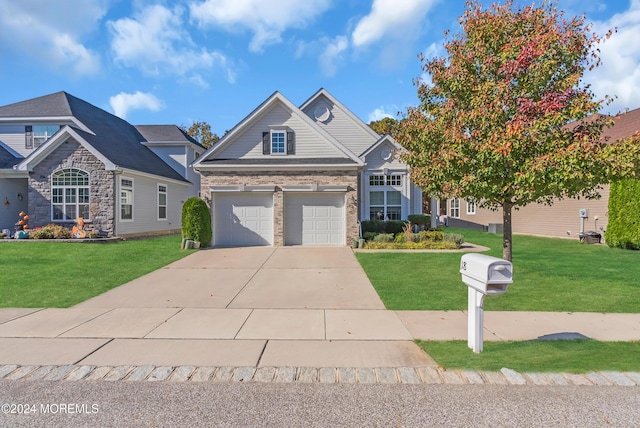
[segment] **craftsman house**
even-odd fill
[[[157,125],[135,126],[64,91],[48,95],[0,107],[0,229],[13,230],[20,211],[29,213],[31,228],[53,223],[71,227],[79,216],[83,218],[88,229],[119,236],[144,235],[179,231],[181,227],[181,212],[183,201],[192,196],[197,196],[200,188],[199,175],[188,166],[206,149],[175,125]]]
[[[390,137],[377,134],[323,88],[298,107],[278,92],[274,93],[232,129],[214,146],[197,159],[193,166],[201,175],[201,194],[211,206],[213,231],[213,245],[349,245],[359,236],[359,221],[372,219],[389,220],[405,220],[409,214],[421,213],[421,190],[410,182],[410,169],[397,158],[402,148]]]

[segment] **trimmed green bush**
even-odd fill
[[[605,232],[605,238],[607,245],[611,247],[636,250],[640,249],[640,180],[624,180],[611,184],[608,206],[608,213],[609,219],[607,228]]]
[[[212,234],[211,215],[208,207],[205,201],[197,197],[191,197],[185,201],[182,210],[182,238],[200,242],[200,247],[207,247],[211,242]]]
[[[363,234],[363,238],[368,241],[374,240],[377,235],[379,235],[379,233],[375,232],[366,232],[364,233]]]
[[[361,222],[361,226],[363,235],[367,232],[385,233],[386,234],[390,233],[395,234],[403,232],[404,223],[403,221],[395,220],[386,221],[378,220],[365,220]]]
[[[408,221],[413,225],[414,224],[425,228],[429,228],[431,225],[431,217],[428,215],[417,214],[413,214],[407,216]]]

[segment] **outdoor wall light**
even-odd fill
[[[19,201],[22,201],[23,200],[23,196],[22,193],[17,193],[17,195],[16,196]]]

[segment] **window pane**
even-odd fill
[[[382,175],[373,175],[369,177],[369,184],[372,186],[381,186],[385,184],[384,181],[384,176]]]
[[[401,186],[402,175],[391,175],[387,177],[387,185],[394,186]]]
[[[63,209],[62,205],[54,205],[53,208],[53,220],[62,220],[64,219],[63,214]]]
[[[166,194],[160,193],[159,196],[159,205],[166,205]]]
[[[383,206],[384,204],[384,192],[380,191],[373,191],[371,192],[370,193],[370,205],[375,206],[373,205]]]
[[[283,132],[271,132],[272,153],[285,153],[285,133]]]
[[[74,188],[65,188],[65,202],[66,204],[75,203],[76,201],[76,189]]]
[[[77,216],[76,215],[76,206],[74,205],[66,205],[65,208],[65,220],[75,220]]]
[[[160,206],[158,209],[158,217],[161,219],[166,219],[166,207],[164,206]]]
[[[129,220],[132,219],[132,206],[130,205],[122,205],[121,208],[121,219]]]
[[[89,202],[89,189],[87,188],[79,188],[78,191],[78,202],[81,203],[85,203],[85,204]]]
[[[401,207],[387,207],[387,220],[401,220]]]
[[[82,205],[78,205],[79,213],[79,217],[83,217],[85,220],[89,218],[89,205],[87,204],[80,204]]]
[[[384,220],[384,213],[383,208],[379,207],[370,207],[370,220]]]
[[[388,191],[387,194],[387,205],[401,205],[401,192],[399,191]]]

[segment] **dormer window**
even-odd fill
[[[285,127],[274,127],[268,131],[262,132],[262,147],[264,155],[290,155],[295,154],[295,133]]]

